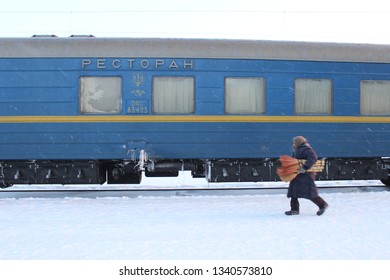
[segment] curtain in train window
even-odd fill
[[[295,79],[295,114],[332,114],[333,85],[332,80],[326,79]]]
[[[153,77],[153,112],[160,114],[189,114],[194,113],[195,104],[194,83],[194,77]]]
[[[365,80],[360,82],[360,87],[361,91],[360,98],[360,108],[361,114],[368,115],[390,115],[390,81],[384,81],[376,80],[378,81],[370,80]]]
[[[116,114],[121,113],[122,109],[122,81],[121,77],[90,77],[80,77],[79,97],[80,105],[80,113],[85,114]]]
[[[265,113],[265,78],[236,78],[230,77],[225,79],[225,109],[226,113],[231,114],[261,114]]]

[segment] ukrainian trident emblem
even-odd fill
[[[144,85],[144,76],[141,74],[133,74],[132,78],[132,82],[133,86],[138,87],[135,89],[131,92],[137,96],[141,96],[146,92],[143,89],[139,88],[140,87]]]

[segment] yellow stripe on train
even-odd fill
[[[127,116],[119,115],[103,115],[83,115],[81,116],[0,116],[0,123],[88,123],[111,122],[173,122],[202,122],[200,123],[215,122],[219,123],[228,122],[241,122],[264,123],[274,122],[275,123],[390,123],[390,117],[386,116],[253,116],[207,115],[152,115],[143,116],[137,115],[125,115]]]

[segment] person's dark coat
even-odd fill
[[[288,190],[287,197],[313,199],[318,197],[318,191],[314,181],[316,175],[313,171],[309,173],[301,173],[295,178],[290,182]],[[307,159],[303,167],[306,170],[310,169],[315,162],[316,162],[318,158],[315,152],[308,143],[302,143],[295,151],[292,157],[299,159]]]

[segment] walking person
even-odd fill
[[[298,176],[296,177],[290,182],[288,190],[287,197],[291,199],[290,202],[291,210],[285,212],[286,215],[298,215],[300,210],[298,198],[305,198],[310,200],[318,206],[319,210],[317,211],[317,215],[321,215],[325,212],[328,207],[328,203],[323,200],[318,194],[318,190],[316,185],[314,181],[316,174],[315,172],[307,172],[307,170],[311,168],[317,160],[318,158],[316,153],[307,141],[303,136],[297,136],[293,138],[293,146],[294,150],[293,157],[297,159],[305,159],[306,161],[301,167]]]

